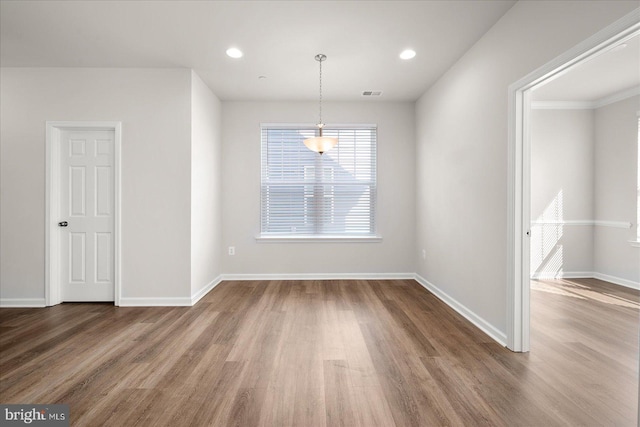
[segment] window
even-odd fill
[[[324,127],[324,136],[338,137],[338,145],[321,156],[307,149],[303,140],[316,134],[316,129],[311,126],[262,125],[261,134],[262,155],[261,192],[261,233],[259,238],[309,238],[316,239],[339,238],[375,238],[376,164],[376,127],[371,125],[340,127]]]

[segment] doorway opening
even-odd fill
[[[50,306],[66,301],[112,301],[118,306],[121,294],[120,271],[120,201],[121,197],[120,180],[121,122],[67,122],[51,121],[46,123],[45,278],[45,305]]]
[[[640,8],[632,12],[586,40],[567,52],[509,86],[508,182],[508,253],[507,268],[508,273],[507,300],[507,347],[513,351],[526,352],[530,350],[530,283],[531,191],[530,125],[531,109],[531,91],[557,78],[578,66],[610,50],[616,46],[640,34]]]

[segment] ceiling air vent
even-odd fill
[[[362,96],[367,97],[377,97],[382,95],[382,91],[363,91],[362,94]]]

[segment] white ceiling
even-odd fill
[[[383,90],[383,100],[415,100],[467,51],[516,1],[469,1],[104,1],[3,1],[0,5],[0,64],[4,67],[192,67],[222,100],[304,100],[317,98],[318,64],[313,57],[319,52],[329,57],[323,64],[323,91],[326,99],[343,100],[359,100],[363,90]],[[245,57],[235,60],[227,57],[224,50],[234,45],[244,51]],[[408,46],[417,51],[417,56],[408,62],[398,58],[399,52]]]
[[[570,70],[556,79],[533,91],[533,100],[539,101],[586,102],[596,102],[604,98],[631,88],[640,87],[640,36],[636,36],[624,42],[627,46],[622,49],[611,49]]]

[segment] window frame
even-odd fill
[[[325,130],[354,129],[375,129],[375,153],[374,196],[371,206],[374,221],[372,234],[365,234],[361,235],[353,234],[303,234],[271,233],[263,233],[262,227],[264,208],[262,199],[263,193],[262,194],[264,163],[263,165],[264,154],[263,131],[270,128],[275,129],[312,130],[317,128],[317,124],[301,123],[260,123],[260,189],[259,193],[261,199],[258,217],[259,223],[259,231],[255,238],[258,243],[278,243],[282,242],[301,243],[374,243],[382,241],[382,237],[378,232],[378,199],[377,195],[378,191],[378,164],[377,160],[378,146],[378,128],[377,124],[368,124],[364,123],[350,124],[335,124],[325,125]]]

